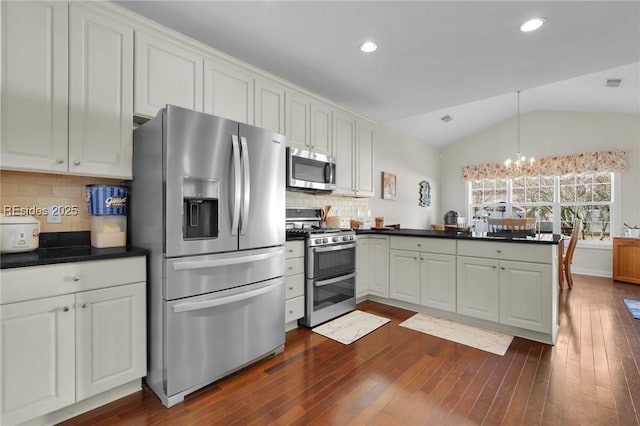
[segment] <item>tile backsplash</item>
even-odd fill
[[[12,171],[0,170],[0,199],[1,213],[8,215],[12,210],[20,215],[32,215],[41,222],[41,232],[87,231],[91,228],[85,193],[85,185],[100,184],[118,185],[122,180],[89,177]],[[77,215],[71,214],[62,217],[62,223],[56,224],[46,223],[46,217],[41,214],[42,210],[52,205],[61,206],[77,207]]]
[[[332,205],[329,216],[346,216],[352,219],[357,219],[357,212],[360,211],[365,215],[369,208],[367,198],[357,198],[332,195],[317,195],[300,192],[287,191],[286,196],[286,207],[307,207],[320,208],[326,205]]]

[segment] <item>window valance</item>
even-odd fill
[[[574,154],[562,156],[546,157],[535,160],[533,166],[527,164],[518,168],[514,166],[507,168],[504,163],[488,163],[462,167],[463,181],[468,181],[486,179],[503,179],[527,176],[558,176],[572,174],[586,173],[623,172],[625,168],[625,151],[606,151],[604,152],[597,152]]]

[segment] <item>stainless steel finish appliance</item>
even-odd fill
[[[285,140],[281,135],[218,117],[169,105],[155,117],[134,132],[134,178],[131,182],[129,230],[132,244],[149,249],[149,360],[146,382],[167,407],[182,401],[186,395],[256,360],[282,350],[284,343],[284,294]]]
[[[354,231],[350,229],[335,229],[319,228],[319,212],[315,210],[316,217],[312,216],[311,209],[298,208],[300,209],[287,209],[287,233],[289,237],[302,236],[305,241],[305,316],[299,320],[299,324],[312,327],[354,310],[356,305],[355,291],[356,273],[355,269],[356,255],[356,236]]]
[[[287,148],[287,189],[292,190],[315,192],[330,192],[336,189],[335,173],[336,165],[335,158],[322,154],[296,148]]]

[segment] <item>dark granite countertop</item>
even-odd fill
[[[462,240],[493,241],[520,243],[549,244],[557,245],[563,236],[556,234],[538,234],[534,236],[528,236],[518,235],[512,236],[503,234],[499,235],[491,235],[487,233],[478,233],[463,231],[459,232],[455,231],[442,231],[418,229],[404,229],[382,230],[365,230],[355,229],[357,235],[388,235],[453,239]]]
[[[125,247],[95,248],[90,245],[90,231],[85,231],[74,232],[40,233],[39,249],[31,252],[4,254],[0,256],[0,269],[3,269],[82,261],[99,260],[125,257],[144,256],[148,254],[148,250],[129,246]]]

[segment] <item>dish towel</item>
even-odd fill
[[[636,300],[627,299],[623,299],[626,306],[629,311],[635,320],[636,319],[640,319],[640,301]]]

